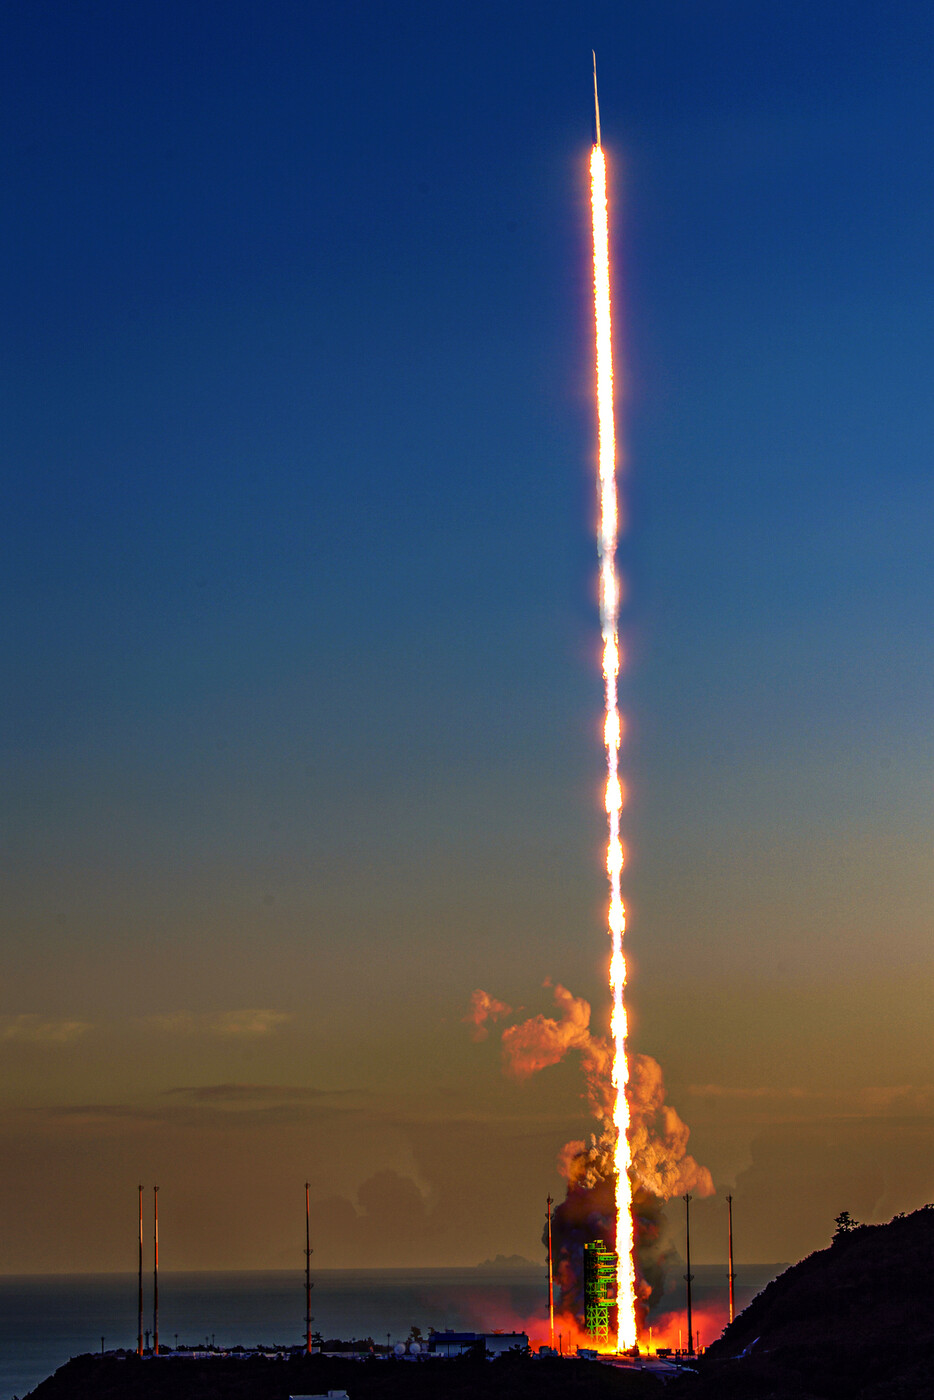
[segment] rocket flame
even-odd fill
[[[600,515],[598,538],[600,569],[600,603],[605,691],[605,742],[607,762],[606,808],[608,817],[607,871],[609,880],[608,928],[612,946],[609,973],[612,1000],[611,1029],[613,1045],[612,1081],[614,1125],[616,1132],[614,1155],[617,1234],[617,1339],[620,1350],[636,1345],[636,1289],[633,1257],[634,1239],[631,1178],[630,1114],[626,1091],[629,1079],[626,1045],[628,1030],[625,991],[627,970],[623,948],[625,909],[621,894],[621,874],[624,857],[620,834],[620,818],[623,796],[618,770],[622,726],[619,714],[617,680],[620,665],[618,631],[619,587],[616,566],[618,519],[609,261],[609,239],[605,159],[599,143],[593,147],[590,164],[592,215]]]

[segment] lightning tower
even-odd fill
[[[143,1310],[144,1306],[143,1289],[143,1187],[141,1183],[138,1188],[139,1194],[139,1231],[138,1254],[138,1327],[137,1354],[142,1357],[144,1349],[144,1341]]]
[[[158,1283],[159,1253],[158,1214],[158,1186],[154,1186],[154,1224],[153,1228],[154,1236],[153,1302],[153,1338],[152,1349],[153,1355],[159,1355],[159,1306]]]
[[[312,1326],[313,1318],[311,1312],[311,1291],[313,1286],[311,1279],[311,1258],[313,1251],[310,1245],[310,1183],[306,1182],[305,1187],[306,1240],[305,1245],[305,1295],[306,1301],[305,1324],[305,1354],[312,1355]]]

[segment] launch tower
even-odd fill
[[[584,1281],[585,1329],[597,1346],[609,1346],[611,1333],[610,1320],[610,1310],[615,1302],[617,1259],[615,1251],[608,1250],[601,1239],[584,1245]]]

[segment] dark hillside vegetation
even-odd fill
[[[668,1400],[806,1400],[917,1400],[934,1396],[934,1205],[882,1225],[855,1226],[847,1220],[828,1248],[809,1256],[770,1283],[710,1348],[698,1366],[698,1377],[678,1379],[666,1392]]]
[[[663,1390],[656,1378],[639,1373],[623,1373],[599,1363],[505,1357],[497,1360],[369,1361],[358,1362],[314,1356],[282,1360],[216,1358],[194,1361],[163,1358],[153,1361],[87,1355],[73,1359],[31,1392],[27,1400],[284,1400],[293,1395],[326,1395],[329,1390],[348,1390],[351,1400],[495,1400],[627,1400],[662,1400]]]

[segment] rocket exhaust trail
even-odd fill
[[[626,1092],[629,1078],[626,1044],[628,1031],[625,991],[627,971],[623,947],[626,914],[620,889],[623,854],[620,832],[622,793],[619,775],[621,724],[618,702],[619,643],[618,638],[619,586],[616,564],[618,514],[612,349],[606,161],[602,152],[594,54],[594,83],[596,138],[590,161],[592,218],[600,518],[598,540],[600,571],[600,601],[605,697],[605,742],[607,765],[606,808],[608,819],[607,870],[609,882],[608,930],[611,941],[609,976],[612,998],[611,1031],[613,1046],[612,1087],[616,1142],[614,1147],[617,1271],[617,1342],[620,1350],[636,1345],[635,1280],[633,1257],[634,1238],[630,1173],[631,1151],[628,1137],[630,1116]]]

